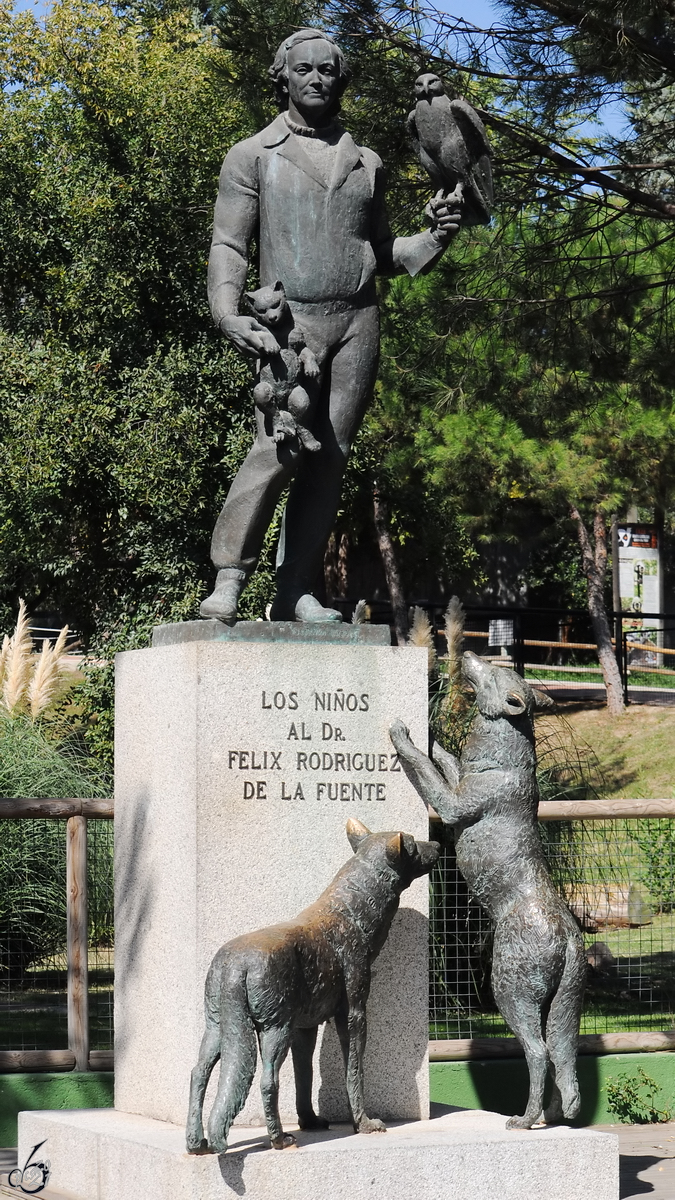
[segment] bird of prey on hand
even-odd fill
[[[449,100],[441,80],[436,74],[424,73],[417,78],[414,85],[417,104],[409,115],[407,125],[418,160],[429,175],[437,193],[431,207],[454,192],[463,202],[462,225],[488,224],[493,200],[491,153],[484,126],[475,110],[463,99]]]

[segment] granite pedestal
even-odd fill
[[[76,1200],[224,1200],[411,1200],[589,1200],[618,1200],[617,1138],[564,1128],[507,1133],[504,1117],[480,1112],[454,1113],[428,1121],[428,880],[424,877],[405,892],[387,944],[375,966],[368,1016],[369,1032],[365,1072],[367,1111],[390,1122],[387,1134],[353,1135],[349,1126],[343,1071],[333,1027],[326,1026],[315,1056],[315,1105],[334,1125],[325,1134],[298,1133],[298,1147],[280,1152],[267,1149],[257,1077],[226,1155],[186,1155],[183,1144],[189,1082],[203,1027],[203,984],[211,957],[223,942],[241,933],[291,917],[318,896],[350,852],[344,826],[351,815],[375,830],[401,830],[427,838],[427,813],[399,767],[387,734],[390,721],[401,716],[417,744],[424,744],[427,728],[427,658],[425,649],[390,647],[387,629],[347,627],[317,630],[263,623],[229,630],[215,621],[158,630],[153,648],[117,656],[115,868],[116,904],[115,1110],[20,1113],[19,1162],[42,1140],[53,1171],[47,1194]],[[286,1129],[296,1128],[290,1063],[282,1067],[280,1105]]]
[[[233,1128],[230,1148],[225,1155],[188,1156],[183,1149],[183,1128],[107,1109],[73,1112],[21,1113],[19,1162],[45,1137],[53,1171],[53,1185],[75,1200],[219,1200],[412,1200],[619,1200],[618,1138],[614,1135],[559,1127],[521,1131],[505,1131],[506,1117],[479,1111],[454,1112],[434,1120],[399,1124],[384,1134],[355,1135],[343,1126],[322,1134],[297,1132],[298,1148],[278,1152],[271,1149],[260,1129]]]
[[[177,1124],[185,1123],[190,1075],[203,1030],[203,989],[208,966],[218,946],[238,935],[291,917],[317,898],[351,852],[345,832],[347,818],[356,817],[374,830],[402,830],[427,839],[427,812],[400,768],[388,736],[389,722],[401,715],[420,744],[426,738],[427,710],[426,650],[390,647],[388,627],[309,627],[259,622],[227,627],[214,620],[158,629],[154,648],[118,654],[116,690],[115,871],[116,890],[115,1108]],[[428,878],[422,878],[405,892],[387,944],[374,966],[365,1072],[368,1111],[387,1120],[428,1116]],[[333,1120],[349,1120],[343,1067],[333,1026],[323,1029],[315,1056],[316,1110]],[[281,1071],[280,1110],[285,1121],[296,1120],[291,1056]],[[250,1125],[264,1122],[257,1078],[239,1121]],[[217,1077],[217,1067],[204,1110],[208,1112]]]

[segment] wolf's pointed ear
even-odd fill
[[[510,691],[507,695],[505,706],[506,710],[509,715],[520,715],[525,712],[527,707],[526,700],[515,692]]]
[[[362,841],[369,836],[371,831],[361,822],[354,818],[350,818],[347,823],[346,828],[347,836],[353,851],[356,853]]]
[[[546,710],[555,708],[555,702],[548,694],[536,688],[532,689],[534,698],[535,708]]]
[[[405,848],[403,835],[401,832],[397,832],[386,842],[386,856],[388,860],[394,864],[401,858]]]

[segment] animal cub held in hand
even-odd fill
[[[509,1119],[509,1128],[529,1128],[540,1119],[547,1069],[553,1077],[552,1100],[543,1118],[549,1122],[577,1117],[580,1105],[576,1066],[579,1025],[586,973],[583,939],[575,920],[553,885],[545,861],[537,823],[538,795],[533,719],[534,708],[550,706],[550,700],[530,687],[515,671],[496,666],[467,651],[462,658],[463,676],[475,691],[478,712],[459,760],[435,745],[432,760],[414,746],[403,723],[397,721],[389,731],[404,770],[422,798],[454,829],[457,864],[475,900],[488,911],[495,925],[492,973],[492,992],[502,1016],[523,1046],[531,1080],[526,1114]]]
[[[255,404],[271,422],[271,434],[276,444],[297,438],[308,451],[317,452],[322,446],[307,427],[313,403],[303,383],[304,379],[314,380],[319,377],[320,369],[315,357],[305,342],[303,334],[295,325],[282,282],[278,281],[272,287],[268,286],[244,294],[255,319],[273,332],[280,348],[278,353],[261,357],[259,377],[253,392]]]
[[[186,1138],[188,1151],[225,1152],[230,1127],[246,1101],[256,1069],[258,1045],[262,1060],[261,1092],[268,1133],[275,1150],[294,1144],[294,1138],[282,1130],[278,1106],[279,1070],[290,1048],[293,1056],[298,1120],[301,1129],[326,1129],[329,1124],[314,1112],[312,1101],[312,1059],[319,1025],[333,1017],[345,1063],[347,1092],[355,1131],[363,1133],[385,1131],[382,1121],[366,1116],[364,1101],[363,1063],[366,1041],[366,1003],[370,989],[370,966],[384,945],[403,891],[417,878],[431,871],[441,850],[436,842],[418,842],[409,834],[398,832],[371,833],[360,821],[350,819],[346,831],[354,853],[320,897],[293,920],[233,939],[219,950],[210,966],[205,987],[205,1029],[197,1064],[192,1072]],[[217,1093],[208,1122],[208,1142],[204,1139],[202,1113],[205,1093],[212,1070],[220,1057],[221,1063]]]

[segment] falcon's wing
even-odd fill
[[[490,155],[491,151],[485,128],[477,112],[466,100],[459,98],[449,102],[455,119],[461,131],[470,154],[474,160],[484,154]]]
[[[406,125],[407,131],[412,143],[415,154],[419,160],[420,148],[420,142],[415,119],[415,110],[412,110],[408,115]]]
[[[493,201],[493,187],[490,146],[484,126],[477,113],[468,102],[462,99],[451,100],[452,111],[466,146],[471,166],[465,193],[466,214],[464,224],[488,224]]]

